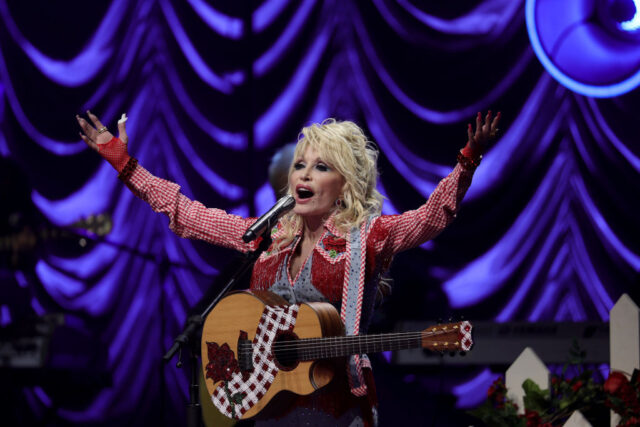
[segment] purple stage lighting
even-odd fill
[[[545,0],[527,0],[525,10],[527,27],[532,46],[542,65],[557,81],[571,90],[580,94],[593,97],[612,97],[631,91],[640,84],[640,0],[591,0],[569,1]]]

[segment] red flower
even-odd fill
[[[628,419],[624,425],[625,426],[635,426],[640,425],[640,417],[638,417],[632,416],[632,417]]]
[[[346,239],[342,238],[331,235],[327,235],[322,241],[325,249],[328,251],[335,250],[337,254],[345,251],[346,243]]]
[[[541,419],[539,413],[536,411],[525,409],[525,413],[524,417],[526,418],[527,427],[537,427],[541,424]]]
[[[605,392],[610,394],[615,395],[624,388],[624,386],[629,384],[629,382],[625,375],[620,372],[615,371],[611,373],[609,377],[605,382],[603,387]]]
[[[623,416],[628,415],[634,415],[640,412],[640,404],[638,401],[638,391],[632,387],[632,385],[624,374],[620,372],[612,372],[603,387],[605,393],[609,394],[623,401],[622,405],[617,404],[615,405],[608,397],[605,402],[605,405],[613,409],[614,411]]]
[[[489,388],[487,392],[488,397],[490,401],[492,401],[495,406],[500,409],[504,408],[505,403],[505,399],[506,389],[502,378],[498,377],[492,384]]]
[[[496,388],[493,384],[492,386],[490,386],[487,392],[487,396],[490,398],[492,398],[496,393]]]
[[[213,378],[214,383],[221,380],[230,381],[234,373],[239,372],[239,366],[234,354],[227,343],[226,343],[221,346],[214,342],[207,342],[209,364],[206,365],[206,378]]]
[[[490,398],[493,398],[497,397],[502,394],[506,391],[502,378],[498,377],[492,384],[489,388],[487,392],[487,396]]]
[[[583,382],[579,380],[572,386],[572,390],[575,392],[579,392],[577,391],[583,386]]]

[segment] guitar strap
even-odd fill
[[[346,335],[359,335],[362,314],[363,298],[365,279],[366,231],[370,221],[363,221],[361,227],[352,229],[347,240],[347,255],[341,307],[341,319],[345,327]],[[366,396],[367,390],[362,371],[362,367],[371,367],[370,362],[366,354],[350,356],[348,360],[347,373],[352,394],[359,396]]]

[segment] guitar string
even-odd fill
[[[307,349],[317,346],[321,347],[330,346],[353,345],[354,342],[373,343],[382,339],[386,342],[395,342],[402,339],[417,339],[419,334],[421,339],[427,337],[446,334],[458,334],[458,331],[450,330],[452,331],[444,331],[410,332],[390,334],[380,334],[357,336],[359,335],[351,336],[321,337],[315,338],[307,338],[276,343],[272,346],[280,349],[295,348],[297,349],[303,347]],[[252,347],[253,343],[240,344],[243,346]]]
[[[283,360],[307,361],[326,358],[343,357],[354,354],[362,354],[371,351],[358,346],[356,352],[355,347],[351,348],[344,346],[337,347],[335,346],[329,346],[325,348],[304,349],[281,351],[274,351],[277,358]],[[429,348],[434,352],[465,351],[460,348],[444,346],[445,342],[437,342],[442,346]],[[407,349],[415,346],[412,345],[406,346],[407,342],[401,342],[384,349],[387,351]],[[373,351],[383,351],[382,349],[378,350],[374,348]]]
[[[350,354],[357,353],[352,349],[359,348],[359,352],[363,352],[362,347],[373,346],[375,351],[375,346],[387,346],[394,350],[394,347],[410,344],[409,340],[415,341],[419,338],[421,340],[426,337],[454,333],[458,333],[458,331],[452,330],[444,331],[439,329],[438,331],[416,332],[359,336],[346,336],[315,338],[309,338],[288,342],[275,343],[272,347],[273,351],[278,353],[283,356],[295,354],[301,355],[304,357],[320,353],[339,353],[340,349]],[[247,343],[239,345],[239,350],[246,351],[252,349],[253,343]],[[445,341],[438,341],[437,345],[444,345]],[[435,347],[436,342],[432,342],[432,347]],[[380,341],[383,337],[384,342]],[[436,351],[440,349],[434,348]]]

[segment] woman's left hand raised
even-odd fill
[[[472,153],[476,156],[480,155],[485,152],[490,142],[495,139],[498,131],[498,124],[500,120],[501,114],[499,111],[495,117],[492,116],[490,109],[484,119],[479,111],[476,117],[476,127],[474,132],[471,124],[468,124],[468,141],[467,146]]]

